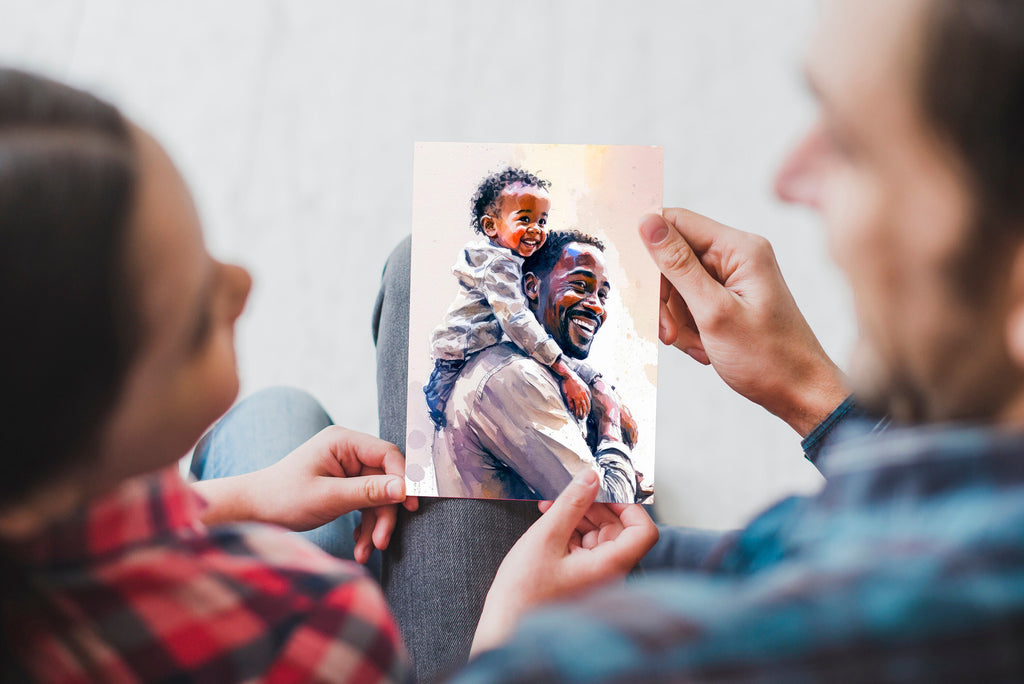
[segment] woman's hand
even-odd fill
[[[633,568],[658,539],[658,530],[642,506],[634,504],[594,504],[600,486],[596,472],[589,470],[575,478],[554,502],[541,502],[542,517],[530,527],[508,553],[498,570],[487,596],[472,647],[472,654],[497,646],[506,639],[514,625],[526,610],[547,602],[564,599],[623,577]]]
[[[356,531],[355,560],[364,563],[368,560],[373,546],[382,549],[387,547],[397,519],[396,504],[404,501],[406,509],[415,510],[418,504],[416,497],[405,498],[404,457],[395,445],[371,436],[336,426],[329,426],[272,466],[245,475],[196,482],[194,487],[211,505],[202,513],[205,524],[242,520],[254,520],[276,524],[298,531],[312,529],[357,509],[362,510],[362,520]]]
[[[783,278],[770,243],[762,237],[737,230],[683,209],[664,209],[663,216],[649,215],[643,219],[639,232],[662,274],[660,336],[663,343],[674,345],[704,365],[711,364],[726,383],[737,392],[782,418],[804,437],[842,401],[847,393],[844,376],[827,356],[799,310]]]

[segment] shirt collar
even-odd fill
[[[118,485],[115,490],[92,501],[47,528],[44,532],[30,540],[13,545],[12,552],[22,561],[40,565],[55,565],[74,564],[121,553],[128,549],[160,537],[177,535],[189,531],[198,531],[203,529],[198,517],[204,503],[181,478],[176,465],[152,474],[132,478]]]

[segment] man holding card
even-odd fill
[[[793,302],[768,241],[678,208],[642,220],[641,236],[663,274],[661,339],[715,369],[734,390],[779,416],[804,437],[805,454],[822,467],[828,484],[818,497],[782,501],[701,559],[700,567],[618,590],[606,586],[651,539],[630,509],[591,508],[597,484],[580,477],[509,552],[497,573],[476,632],[475,652],[464,681],[771,681],[1018,681],[1024,668],[1018,651],[1024,615],[1024,308],[1020,285],[1024,280],[1024,4],[999,0],[864,3],[843,0],[827,4],[808,63],[809,82],[821,104],[821,117],[776,177],[778,195],[821,212],[834,254],[852,285],[862,336],[850,371],[856,402],[846,397],[846,380],[823,351]],[[531,608],[599,586],[582,601],[541,612],[512,627]],[[425,516],[458,518],[479,502],[447,502]],[[465,515],[459,523],[483,542],[482,529]],[[887,414],[891,423],[850,418]]]

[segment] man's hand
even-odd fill
[[[658,529],[641,505],[629,504],[594,504],[600,486],[596,472],[589,469],[575,478],[554,502],[541,502],[540,507],[544,515],[530,527],[508,553],[498,570],[485,602],[472,647],[472,654],[497,646],[506,639],[515,623],[524,612],[543,603],[567,598],[623,577],[633,568],[658,539]]]
[[[662,275],[660,337],[665,344],[672,344],[703,364],[711,364],[729,387],[782,418],[804,437],[846,397],[843,375],[826,354],[800,312],[782,276],[770,243],[760,236],[736,230],[684,209],[665,209],[663,216],[649,215],[641,222],[640,233]]]
[[[396,446],[372,436],[331,425],[273,465],[255,472],[233,477],[202,481],[195,484],[197,491],[211,504],[202,516],[206,524],[238,520],[256,520],[280,525],[296,531],[313,529],[355,509],[362,510],[362,520],[356,531],[355,560],[366,563],[374,546],[382,550],[388,545],[397,517],[396,503],[404,501],[407,509],[415,510],[418,499],[405,497],[404,458]]]

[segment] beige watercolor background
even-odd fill
[[[604,240],[612,290],[608,301],[608,318],[595,338],[588,360],[618,391],[638,422],[640,438],[632,456],[637,469],[643,473],[645,486],[654,484],[654,469],[658,338],[657,333],[659,275],[639,238],[636,227],[645,213],[659,212],[662,205],[663,155],[661,147],[445,143],[419,143],[415,144],[409,346],[409,390],[406,456],[409,495],[434,496],[436,488],[430,454],[433,435],[422,390],[433,366],[429,348],[429,333],[439,324],[459,288],[450,270],[463,244],[483,238],[470,225],[470,200],[483,177],[506,166],[520,167],[552,182],[548,230],[578,229]]]

